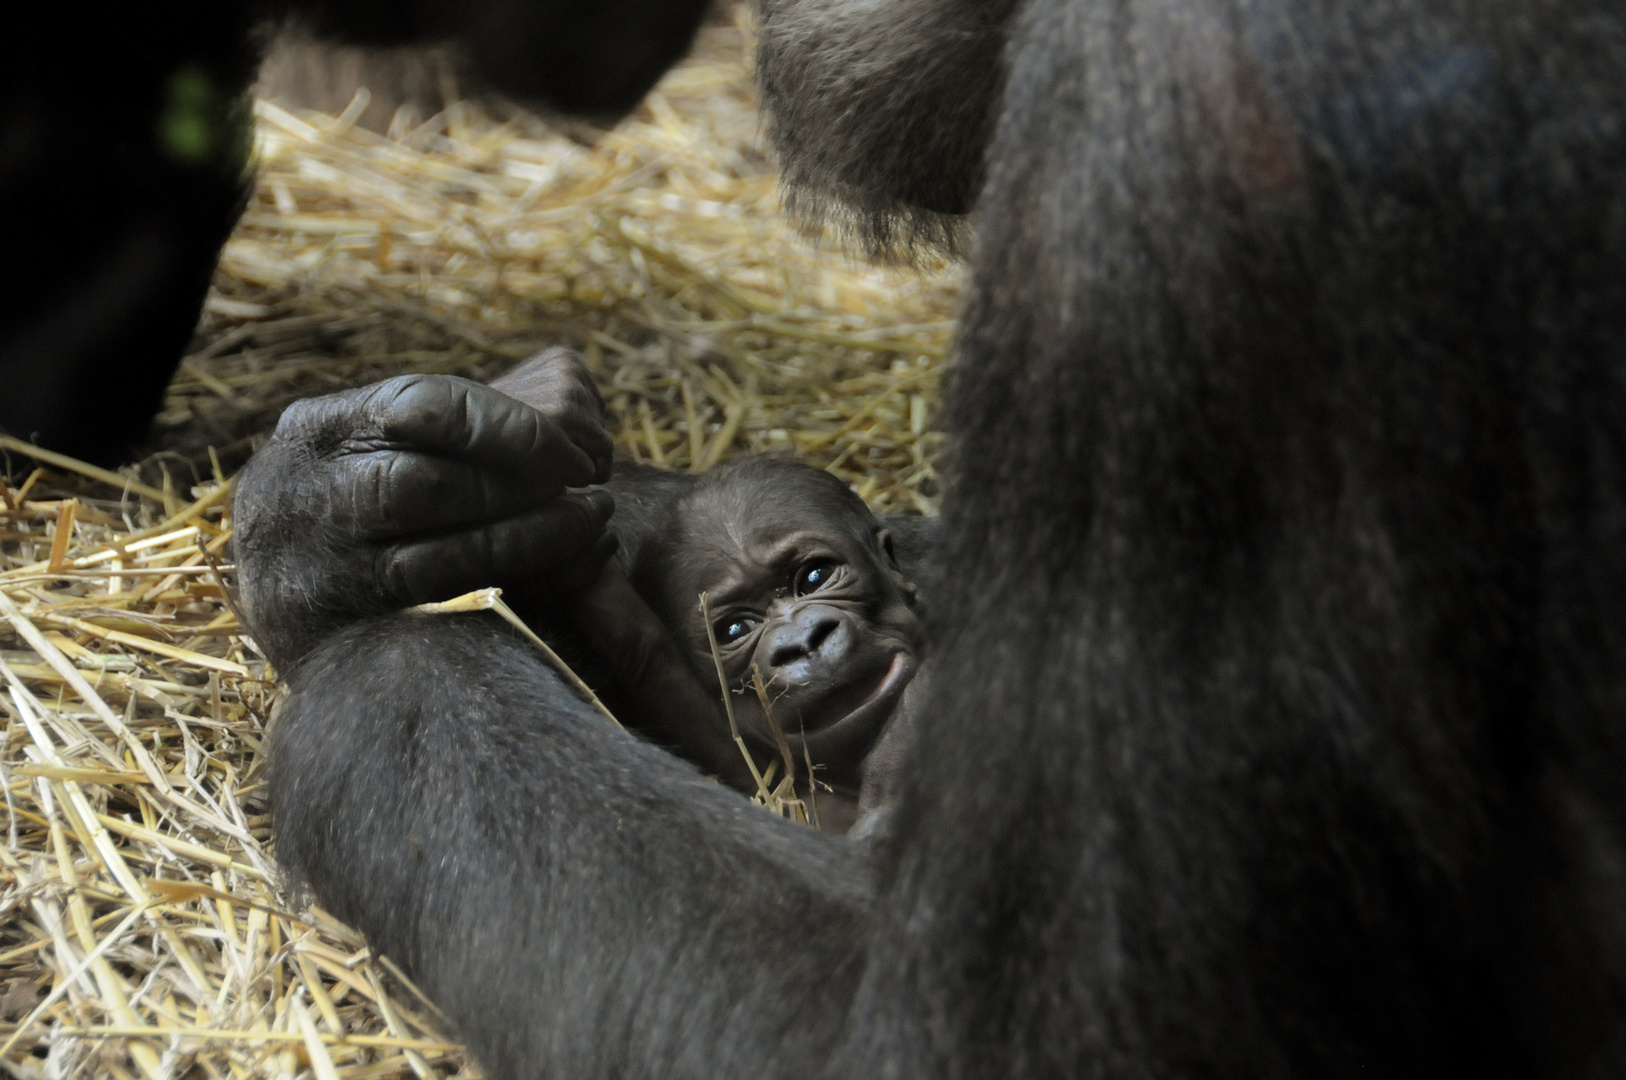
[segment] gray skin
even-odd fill
[[[924,637],[917,589],[898,564],[890,533],[842,483],[821,470],[789,460],[747,457],[702,477],[690,491],[672,503],[634,571],[633,581],[675,638],[688,667],[703,685],[717,686],[717,659],[734,691],[733,710],[743,737],[770,760],[781,757],[773,724],[776,720],[797,770],[810,758],[820,784],[814,795],[821,827],[845,830],[855,818],[863,762],[880,737],[922,661]],[[772,721],[751,681],[759,672],[771,705]],[[702,592],[708,597],[712,636],[696,601]]]
[[[602,400],[578,358],[564,349],[541,354],[522,375],[536,382],[533,407],[497,390],[454,377],[408,376],[293,404],[251,464],[236,492],[234,549],[245,570],[240,583],[243,609],[266,656],[285,671],[340,623],[493,585],[505,588],[517,608],[544,616],[556,596],[587,586],[618,547],[622,534],[604,529],[618,498],[613,491],[589,487],[610,480],[612,444],[602,425]],[[644,501],[622,498],[628,546],[634,551],[649,516]]]

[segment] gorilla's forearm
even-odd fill
[[[374,948],[400,962],[453,1019],[490,1076],[702,1076],[815,1074],[829,1056],[858,977],[871,892],[855,848],[764,813],[669,755],[614,728],[567,690],[533,652],[487,616],[435,617],[397,614],[357,624],[331,637],[289,672],[290,695],[276,727],[271,793],[278,831],[278,858],[336,914],[361,928]]]

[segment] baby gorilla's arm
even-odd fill
[[[740,791],[754,792],[754,780],[729,732],[716,691],[697,680],[665,628],[631,586],[620,566],[631,561],[654,527],[654,521],[667,500],[692,486],[694,477],[620,463],[606,487],[615,493],[618,506],[610,527],[622,544],[623,559],[607,563],[594,584],[574,596],[548,596],[545,608],[573,625],[594,660],[594,668],[607,677],[608,693],[622,722]],[[525,362],[491,383],[492,387],[550,416],[559,416],[566,431],[579,442],[603,436],[603,401],[582,361],[568,349],[555,347]]]
[[[739,748],[731,738],[716,687],[707,688],[697,678],[667,630],[635,590],[614,560],[607,562],[594,584],[568,601],[568,614],[593,656],[604,667],[618,692],[619,720],[738,790],[752,794],[756,786]]]

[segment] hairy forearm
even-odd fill
[[[310,468],[300,446],[273,438],[253,457],[238,476],[234,498],[233,552],[243,615],[257,644],[279,669],[286,668],[339,626],[389,610],[392,605],[381,589],[372,587],[373,564],[356,556],[361,546],[333,525],[329,502],[333,492]]]
[[[327,640],[294,668],[272,753],[272,791],[281,859],[331,910],[360,927],[376,949],[402,963],[450,1014],[490,1075],[713,1075],[813,1073],[828,1056],[862,961],[857,945],[871,905],[866,871],[853,848],[804,828],[780,822],[661,751],[617,730],[572,695],[524,644],[480,616],[393,615],[359,624]],[[775,942],[773,957],[759,955],[760,942]]]

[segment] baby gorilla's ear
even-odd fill
[[[885,566],[890,576],[911,607],[919,607],[919,590],[913,581],[904,573],[897,558],[891,530],[883,527],[876,530],[875,541],[883,557]]]

